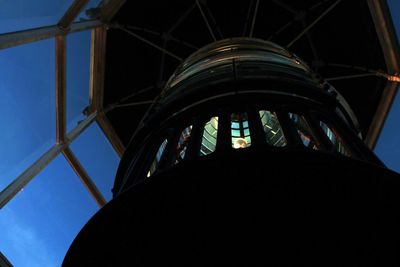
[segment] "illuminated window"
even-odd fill
[[[305,147],[314,149],[315,150],[319,150],[320,146],[313,135],[312,131],[310,127],[304,117],[296,114],[290,113],[289,112],[289,116],[295,127],[299,135],[302,142]]]
[[[282,129],[278,120],[276,113],[265,110],[260,110],[259,113],[265,134],[266,140],[268,144],[277,147],[282,147],[287,145],[287,142]]]
[[[165,148],[168,143],[168,141],[166,138],[160,146],[156,154],[156,156],[150,167],[150,168],[147,174],[147,177],[149,177],[154,174],[154,173],[157,169],[160,162],[160,160],[164,152]]]
[[[218,126],[218,117],[212,117],[205,125],[203,133],[200,152],[200,156],[207,155],[215,151],[216,147],[217,140]]]
[[[182,161],[184,158],[186,152],[187,146],[189,142],[191,135],[192,130],[192,126],[188,126],[190,127],[185,128],[182,132],[177,145],[175,160],[175,164],[176,164]]]
[[[326,124],[324,122],[320,122],[320,125],[322,129],[331,142],[333,146],[335,152],[338,152],[346,156],[350,156],[351,154],[345,146],[342,140],[339,135]]]
[[[232,147],[236,149],[249,147],[251,144],[250,130],[249,129],[247,113],[233,113],[231,116],[231,131]]]

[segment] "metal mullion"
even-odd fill
[[[322,147],[322,148],[330,152],[334,152],[333,144],[332,143],[327,136],[320,126],[318,122],[319,121],[314,115],[310,114],[306,114],[302,116],[305,118],[305,119],[311,130],[314,134],[317,141]]]
[[[372,19],[373,19],[380,44],[381,44],[388,72],[392,74],[394,73],[398,73],[400,68],[400,54],[397,40],[394,28],[393,23],[390,19],[390,11],[385,0],[368,0],[367,2],[370,10]],[[376,111],[373,118],[367,134],[365,140],[366,145],[372,150],[375,146],[380,134],[397,92],[397,84],[393,82],[388,81],[385,87]]]
[[[60,20],[58,24],[58,26],[62,29],[67,29],[69,28],[71,24],[80,13],[84,7],[85,7],[88,2],[88,0],[75,0],[71,5],[67,11],[65,12],[63,16]]]
[[[174,155],[175,155],[177,151],[177,147],[180,137],[180,131],[173,130],[173,131],[170,138],[168,138],[168,142],[165,148],[162,156],[159,162],[159,166],[158,168],[159,170],[163,170],[168,168],[174,165],[174,159],[175,159]]]
[[[90,110],[93,112],[99,112],[96,120],[99,126],[114,149],[120,158],[125,151],[125,147],[113,128],[106,116],[106,112],[103,107],[104,95],[104,79],[105,67],[107,30],[104,25],[92,30],[91,58],[90,69]]]
[[[90,71],[90,110],[95,111],[101,111],[103,106],[104,90],[105,59],[106,47],[107,31],[104,25],[96,28],[92,30],[91,43],[91,48]]]
[[[27,30],[2,34],[0,34],[0,49],[8,48],[24,44],[42,40],[52,38],[58,35],[64,34],[68,32],[77,32],[97,27],[103,24],[97,20],[92,20],[94,21],[89,21],[73,23],[68,30],[64,30],[60,29],[58,25],[56,25]]]
[[[206,119],[199,119],[194,122],[192,130],[191,135],[185,155],[185,159],[192,159],[198,157],[200,152],[204,129],[206,123]]]
[[[266,139],[266,135],[258,112],[254,110],[248,112],[248,118],[250,133],[252,139],[252,143],[255,144],[260,144],[264,145],[267,143]]]
[[[230,113],[225,112],[224,114],[223,110],[218,116],[218,127],[217,138],[216,151],[228,151],[232,149],[231,132],[231,117]]]
[[[281,127],[285,136],[289,147],[304,147],[300,137],[294,125],[290,119],[288,113],[285,111],[276,111],[276,114]]]
[[[56,140],[57,144],[61,144],[65,142],[66,130],[66,35],[60,35],[55,37],[56,41]]]
[[[69,147],[66,147],[62,152],[65,158],[68,162],[72,168],[81,180],[84,185],[100,207],[102,207],[106,204],[106,200],[105,199],[95,184],[81,164]]]
[[[100,112],[99,116],[97,117],[96,121],[104,134],[119,157],[121,158],[125,150],[125,146],[124,145],[115,131],[108,119],[104,113],[105,112]]]
[[[38,159],[31,165],[3,190],[0,194],[0,208],[4,207],[23,187],[27,184],[43,169],[59,154],[75,139],[92,123],[96,117],[97,113],[94,113],[90,115],[68,134],[66,138],[65,143],[61,144],[56,144],[46,152]]]
[[[61,152],[62,144],[56,144],[46,152],[37,160],[21,174],[12,182],[0,193],[0,208],[2,208],[26,185],[43,169]]]

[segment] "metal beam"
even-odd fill
[[[141,32],[146,33],[154,35],[159,37],[164,40],[168,37],[164,34],[163,33],[148,29],[131,25],[125,25],[126,28],[132,30],[143,31]],[[197,50],[200,48],[181,39],[176,38],[171,34],[169,34],[168,39],[175,42],[183,45],[187,47],[192,49]]]
[[[5,267],[13,267],[13,266],[5,256],[0,252],[0,266]]]
[[[389,9],[385,0],[368,0],[368,4],[380,43],[381,44],[387,67],[387,71],[391,74],[399,73],[400,59],[400,53],[399,44],[394,29],[393,22],[389,19],[391,18]],[[381,98],[366,137],[365,142],[370,149],[374,149],[375,146],[395,97],[398,89],[398,84],[388,81],[386,86],[383,91]]]
[[[0,209],[3,207],[27,184],[43,169],[58,155],[75,139],[93,122],[96,117],[97,113],[94,113],[90,115],[68,134],[65,144],[56,144],[45,153],[29,167],[22,173],[0,193]]]
[[[20,45],[32,42],[38,41],[55,37],[55,36],[64,34],[68,32],[76,32],[85,30],[97,27],[102,24],[100,21],[94,20],[96,21],[89,21],[73,23],[70,27],[68,31],[60,29],[57,25],[27,30],[15,32],[10,33],[0,34],[0,49],[3,49]]]
[[[71,149],[67,147],[62,152],[65,158],[68,162],[72,168],[81,180],[84,185],[100,207],[103,207],[106,203],[107,202],[86,171],[80,163],[79,161],[71,150]]]
[[[90,108],[92,112],[101,110],[103,106],[104,90],[104,77],[105,71],[106,49],[107,29],[103,26],[92,30],[92,35],[90,71]]]
[[[59,27],[63,30],[67,30],[73,22],[78,15],[79,15],[82,10],[86,5],[88,2],[88,0],[75,0],[60,20],[58,24]]]
[[[122,156],[125,150],[125,147],[109,121],[106,116],[104,112],[101,112],[97,118],[97,122],[99,126],[107,138],[119,157],[123,157]]]
[[[281,7],[287,11],[293,14],[294,15],[296,15],[298,12],[294,9],[288,5],[279,0],[272,0],[272,2],[273,2],[277,5]]]
[[[56,140],[57,144],[61,144],[65,142],[66,128],[66,39],[65,35],[60,35],[55,38],[56,40]]]
[[[341,0],[337,0],[319,16],[308,26],[291,41],[287,46],[289,48],[306,33],[314,26],[324,17],[335,7],[341,2]]]
[[[168,35],[172,33],[182,22],[186,19],[196,6],[196,4],[192,4],[183,14],[171,27],[167,32],[166,34]]]
[[[108,2],[104,4],[101,8],[101,11],[100,20],[104,22],[110,22],[115,15],[123,5],[126,1],[127,0],[109,0]]]
[[[159,46],[135,33],[125,28],[120,25],[114,25],[114,27],[123,31],[129,34],[139,40],[147,44],[164,53],[176,59],[181,62],[183,59],[180,57],[167,50],[160,46]]]
[[[205,14],[202,8],[200,2],[199,4],[199,0],[195,0],[200,12],[207,27],[212,37],[213,41],[217,41],[217,40],[213,32],[206,16],[205,15]]]
[[[258,11],[259,4],[259,0],[256,0],[255,8],[252,22],[250,32],[249,37],[252,37],[253,36],[254,26],[255,28],[255,23]]]
[[[373,73],[364,73],[360,74],[348,75],[333,77],[329,78],[325,78],[324,80],[329,81],[341,80],[346,79],[358,78],[365,77],[378,76],[377,74]]]
[[[149,105],[154,103],[154,100],[151,100],[147,101],[142,101],[138,102],[126,103],[116,104],[110,107],[110,110],[107,111],[110,111],[116,108],[129,107],[144,105]]]
[[[21,174],[10,184],[0,193],[0,209],[4,207],[23,187],[27,184],[43,169],[61,152],[62,145],[60,144],[55,145],[37,160],[27,169]]]
[[[119,157],[121,157],[125,149],[123,144],[105,115],[103,104],[104,92],[104,75],[105,71],[106,49],[107,29],[104,27],[100,27],[92,30],[91,62],[90,67],[90,111],[99,113],[96,120],[99,126],[109,141]]]

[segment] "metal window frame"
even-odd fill
[[[395,74],[400,72],[400,57],[399,40],[397,39],[387,2],[386,0],[369,0],[367,1],[380,43],[381,44],[387,68],[388,74]],[[390,81],[388,81],[385,87],[376,111],[366,137],[365,140],[366,145],[372,150],[374,149],[392,105],[398,89],[398,83]]]
[[[77,174],[89,192],[100,207],[105,205],[106,201],[98,189],[81,164],[71,150],[69,146],[76,138],[96,120],[111,143],[119,156],[123,154],[124,148],[106,117],[103,107],[104,73],[105,65],[106,23],[109,22],[125,1],[126,0],[110,0],[102,7],[100,20],[93,20],[82,22],[73,22],[89,0],[75,0],[60,20],[57,25],[1,34],[0,35],[0,49],[9,48],[46,39],[55,38],[56,54],[56,142],[53,146],[17,177],[0,193],[0,209],[4,207],[10,200],[56,157],[62,153],[71,167]],[[71,132],[67,134],[66,128],[66,36],[70,33],[82,31],[92,29],[92,40],[90,72],[90,105],[88,116],[74,128]]]

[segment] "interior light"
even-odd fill
[[[241,138],[237,138],[234,142],[233,147],[236,149],[242,148],[246,148],[248,145],[247,141],[245,139]]]

